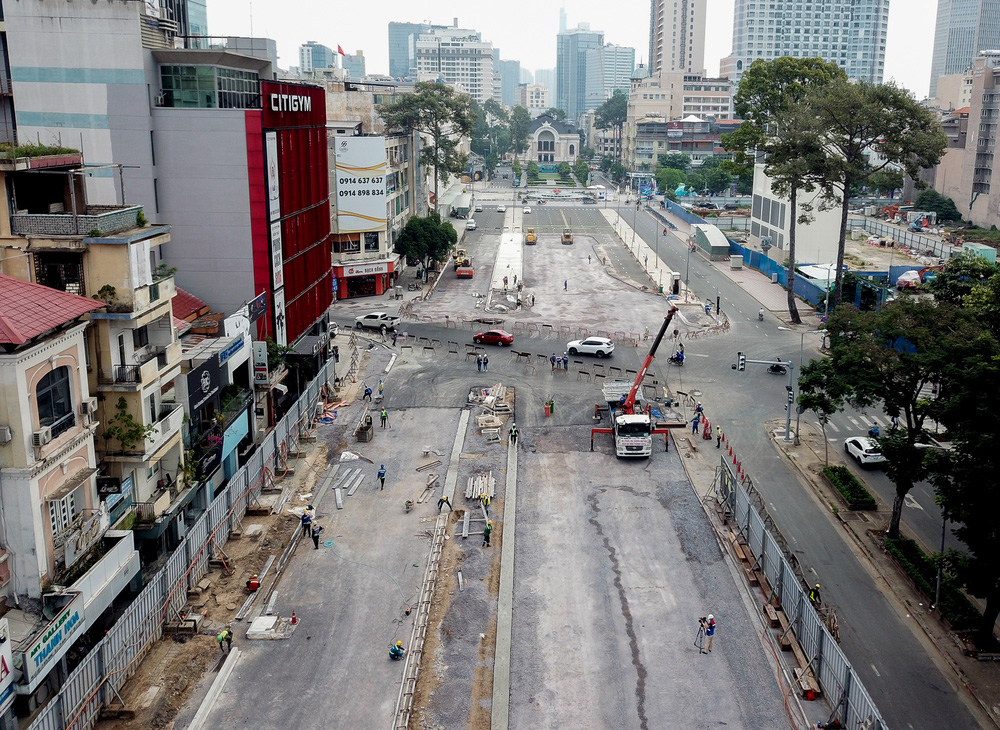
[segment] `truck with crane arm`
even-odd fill
[[[650,413],[643,409],[640,389],[644,378],[651,365],[659,345],[677,311],[677,307],[672,307],[665,318],[635,379],[626,392],[624,387],[628,385],[627,381],[614,381],[606,383],[603,389],[603,394],[609,408],[611,424],[611,428],[592,428],[591,450],[593,450],[594,435],[598,433],[609,433],[613,435],[616,457],[621,458],[648,458],[652,452],[653,433],[667,435],[667,430],[657,429]]]

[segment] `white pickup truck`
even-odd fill
[[[360,329],[364,328],[380,330],[384,332],[395,328],[400,324],[401,320],[398,316],[392,316],[385,312],[373,312],[355,318],[355,329]]]

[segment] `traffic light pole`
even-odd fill
[[[742,352],[738,352],[738,361],[732,365],[732,369],[745,372],[746,364],[761,364],[770,366],[777,365],[785,367],[788,373],[788,382],[786,386],[787,399],[785,408],[786,412],[786,424],[785,435],[783,441],[788,442],[792,441],[791,434],[791,417],[792,407],[795,401],[794,386],[794,363],[779,360],[775,361],[748,359]],[[796,438],[799,436],[796,431]]]

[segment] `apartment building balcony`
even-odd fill
[[[175,403],[163,403],[159,413],[159,420],[150,425],[156,430],[140,443],[135,444],[132,448],[122,450],[116,453],[107,453],[102,456],[103,460],[107,462],[135,462],[150,463],[158,460],[162,450],[173,440],[179,440],[180,431],[183,424],[184,410],[182,406]]]
[[[83,214],[65,212],[61,203],[50,204],[48,213],[31,213],[20,210],[11,216],[11,232],[16,235],[37,237],[62,236],[82,236],[90,238],[97,238],[137,227],[138,216],[143,210],[142,206],[123,206],[95,205],[87,206]]]
[[[168,345],[159,347],[151,346],[146,348],[142,361],[138,364],[114,365],[100,374],[98,387],[102,390],[139,390],[148,385],[158,378],[169,378],[171,369],[180,367],[182,348],[181,341],[175,341]]]
[[[139,286],[133,289],[124,291],[107,289],[89,292],[106,304],[106,311],[93,313],[91,318],[97,320],[135,320],[151,316],[155,317],[154,310],[168,305],[176,292],[175,278],[172,274],[155,277],[151,284]]]

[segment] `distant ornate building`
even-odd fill
[[[536,118],[532,123],[529,136],[530,143],[529,160],[542,165],[550,164],[555,165],[565,161],[571,165],[575,163],[580,150],[580,138],[577,128],[571,122],[563,121],[558,121],[551,115],[543,114]]]

